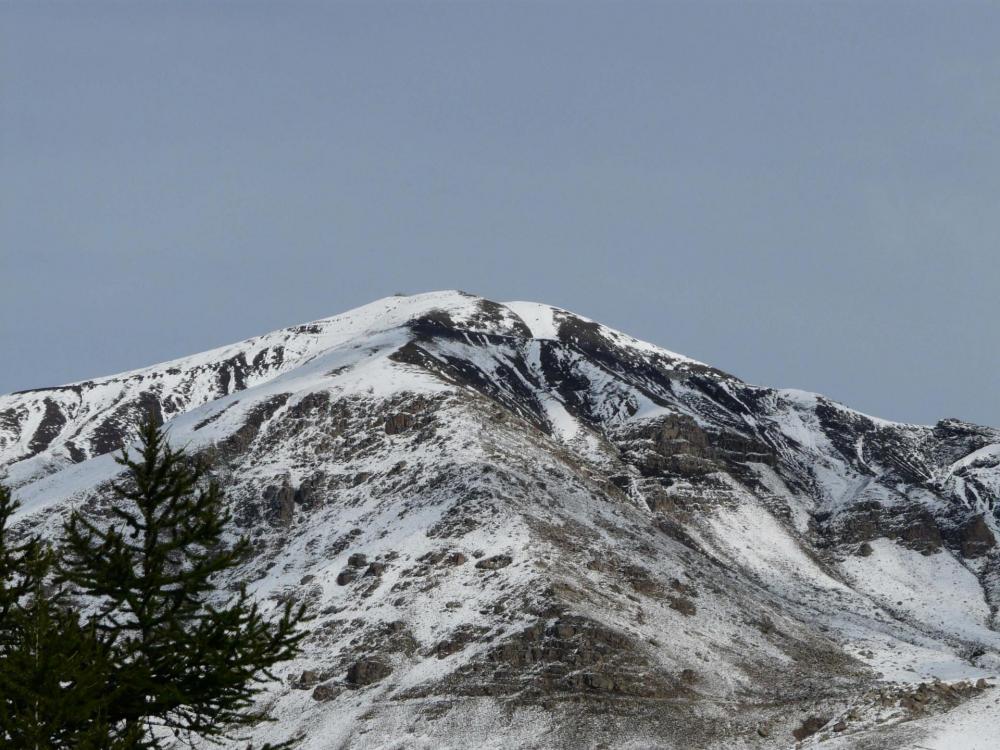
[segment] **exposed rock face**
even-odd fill
[[[1000,671],[998,514],[1000,491],[1000,432],[951,419],[927,428],[879,421],[813,394],[751,386],[725,373],[558,309],[526,303],[499,304],[457,292],[384,299],[356,311],[168,364],[86,383],[0,397],[0,466],[25,504],[19,528],[51,531],[71,506],[107,519],[106,483],[119,470],[107,454],[123,447],[141,413],[160,414],[175,442],[211,459],[233,509],[237,532],[250,537],[255,557],[222,587],[248,582],[266,610],[287,601],[307,602],[315,616],[302,658],[281,667],[282,682],[267,694],[279,721],[252,729],[255,746],[307,732],[303,747],[745,748],[780,748],[832,738],[890,750],[913,746],[913,729],[893,729],[977,698],[979,678]],[[964,680],[935,684],[936,669]]]
[[[364,658],[351,665],[347,673],[347,681],[352,684],[360,686],[370,685],[383,679],[389,675],[392,671],[390,666],[382,661],[372,658]]]
[[[793,731],[793,737],[797,740],[802,740],[815,734],[823,728],[828,723],[828,718],[814,716],[805,719],[799,727]]]
[[[386,418],[384,430],[387,435],[394,435],[402,433],[410,429],[415,425],[416,421],[412,415],[399,413],[401,414],[394,414]]]
[[[979,515],[967,520],[960,529],[960,546],[962,555],[968,558],[981,557],[991,552],[996,546],[996,540],[993,532],[983,515]]]
[[[302,689],[310,688],[316,685],[319,680],[318,674],[313,670],[304,670],[297,681],[294,686],[297,688]]]
[[[312,693],[312,698],[319,702],[327,702],[336,699],[343,691],[343,689],[333,684],[322,684],[316,686]]]
[[[32,457],[45,450],[59,434],[66,423],[66,418],[55,401],[50,398],[43,399],[44,410],[42,418],[35,431],[28,446],[29,453]]]
[[[487,654],[485,662],[471,667],[476,673],[475,685],[488,694],[504,694],[523,690],[524,684],[521,675],[527,672],[533,675],[530,687],[547,695],[575,694],[581,691],[634,696],[668,698],[678,695],[681,691],[669,681],[669,676],[657,674],[640,654],[627,636],[582,618],[561,618],[551,625],[539,622],[525,629]]]
[[[265,492],[264,497],[268,507],[268,517],[277,524],[286,525],[291,523],[294,511],[295,492],[289,485],[279,486],[269,486]]]
[[[336,583],[341,586],[347,585],[358,578],[358,571],[353,568],[346,568],[337,575]]]
[[[511,564],[512,559],[509,555],[505,555],[497,555],[481,560],[476,563],[475,567],[479,569],[492,570],[497,570],[506,567]]]

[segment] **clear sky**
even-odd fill
[[[459,288],[500,300],[527,299],[565,307],[762,384],[815,390],[881,417],[929,423],[948,415],[1000,426],[1000,6],[953,2],[431,3],[7,2],[0,11],[0,392],[60,383],[137,367],[338,312],[391,293]]]

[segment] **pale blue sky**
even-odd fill
[[[529,299],[563,306],[763,384],[816,390],[880,416],[927,423],[949,415],[1000,426],[1000,247],[1000,6],[953,3],[494,3],[97,2],[56,4],[34,0],[0,5],[0,392],[76,380],[152,363],[347,309],[393,292],[459,288],[499,299]]]

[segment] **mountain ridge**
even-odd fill
[[[109,502],[103,487],[119,470],[112,459],[143,412],[154,411],[173,440],[213,459],[242,532],[253,538],[257,555],[239,574],[265,602],[295,598],[313,602],[321,616],[304,656],[270,692],[279,725],[254,733],[257,741],[304,730],[307,747],[787,747],[797,741],[906,743],[915,731],[927,745],[955,705],[971,715],[959,730],[979,733],[986,688],[962,687],[938,696],[933,679],[974,684],[1000,672],[998,518],[1000,431],[953,420],[926,426],[880,420],[809,392],[761,387],[569,312],[537,303],[498,303],[456,291],[381,299],[356,310],[138,370],[63,386],[0,396],[0,467],[23,501],[20,523],[52,534],[69,506],[101,516]],[[934,693],[918,711],[898,706],[920,688]]]

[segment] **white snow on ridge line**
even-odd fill
[[[440,291],[408,296],[387,297],[329,318],[282,329],[232,344],[126,372],[50,388],[0,395],[0,407],[23,415],[16,431],[0,431],[0,464],[16,465],[23,482],[44,475],[55,465],[71,461],[65,445],[68,437],[87,441],[101,416],[123,404],[132,402],[148,390],[174,396],[171,406],[175,414],[183,414],[220,398],[219,374],[224,374],[226,361],[240,356],[248,363],[263,357],[264,369],[245,374],[246,387],[256,387],[302,366],[325,353],[346,345],[365,346],[381,334],[404,327],[409,321],[438,310],[445,313],[458,327],[467,326],[470,331],[486,328],[491,333],[511,334],[518,322],[526,320],[533,338],[558,338],[559,317],[573,314],[539,303],[517,302],[500,305],[500,319],[491,316],[483,307],[484,298],[457,291]],[[30,459],[23,458],[30,452],[30,444],[46,411],[46,399],[54,401],[68,421],[45,451]],[[642,353],[655,352],[676,362],[694,361],[601,325],[601,332],[616,343]],[[230,382],[236,382],[236,373],[230,372]]]
[[[258,386],[299,368],[330,351],[349,345],[369,345],[381,334],[398,329],[410,320],[433,310],[444,310],[459,323],[470,319],[479,309],[479,299],[460,292],[435,292],[411,297],[388,297],[333,317],[276,331],[233,344],[123,373],[73,383],[66,386],[0,395],[0,410],[9,408],[26,415],[18,433],[0,431],[0,464],[21,463],[45,410],[45,399],[54,400],[69,421],[46,450],[18,469],[22,475],[34,465],[34,477],[44,473],[51,457],[69,461],[64,446],[67,436],[80,436],[85,440],[96,419],[123,404],[138,398],[142,391],[153,389],[165,394],[180,395],[172,404],[176,413],[184,413],[220,398],[217,366],[241,354],[249,363],[259,355],[264,355],[267,366],[264,372],[247,374],[247,387]],[[282,352],[280,359],[276,351],[279,346]]]
[[[555,312],[559,309],[539,303],[520,301],[501,303],[519,317],[528,327],[533,338],[538,339],[558,340],[558,326],[555,320]]]
[[[644,353],[661,355],[683,363],[706,366],[704,363],[687,356],[632,336],[616,329],[604,325],[582,315],[542,303],[523,301],[503,302],[502,305],[517,314],[530,330],[533,338],[558,340],[559,316],[571,316],[584,322],[597,324],[603,333],[618,344]]]
[[[986,461],[994,459],[1000,459],[1000,444],[991,444],[977,450],[954,462],[949,468],[946,476],[950,476],[961,469],[972,466],[980,461]]]
[[[389,296],[330,317],[291,326],[223,346],[111,375],[72,382],[55,388],[83,385],[94,386],[112,381],[172,368],[188,369],[217,362],[244,353],[295,340],[305,342],[297,351],[293,349],[289,354],[306,357],[343,344],[355,338],[398,327],[415,317],[435,309],[443,309],[453,314],[474,312],[474,304],[477,299],[456,291],[423,293],[405,297]],[[323,329],[319,334],[306,334],[297,329],[316,325]],[[0,400],[15,396],[32,396],[33,391],[0,395]]]
[[[157,374],[164,370],[175,369],[187,370],[216,363],[243,354],[249,361],[256,352],[278,345],[285,346],[285,359],[282,370],[286,370],[324,351],[367,336],[402,326],[415,318],[437,310],[446,312],[458,324],[469,322],[480,311],[479,304],[484,298],[453,290],[403,296],[389,296],[333,316],[287,327],[220,347],[126,371],[51,387],[0,395],[0,402],[31,400],[48,391],[85,385],[89,388],[110,384],[115,381]],[[557,314],[571,315],[586,322],[595,322],[583,316],[540,303],[526,302],[512,302],[500,304],[526,323],[535,338],[558,339]],[[602,325],[602,330],[620,343],[639,350],[658,353],[680,361],[702,364],[692,359]],[[303,332],[310,327],[319,327],[319,332]]]
[[[820,393],[791,388],[782,388],[773,390],[783,399],[798,406],[814,411],[821,400],[842,411],[868,420],[877,426],[892,428],[906,427],[922,429],[931,429],[931,426],[890,420],[870,415],[828,398]]]
[[[244,424],[246,416],[253,407],[278,394],[291,393],[295,395],[291,405],[309,393],[323,390],[334,391],[337,397],[362,396],[381,399],[403,392],[437,393],[449,390],[449,386],[426,373],[392,361],[389,357],[406,339],[397,329],[369,339],[371,346],[363,349],[352,346],[340,347],[315,358],[306,364],[260,384],[201,405],[175,417],[166,424],[170,442],[190,450],[197,450],[226,437]],[[93,457],[80,463],[70,464],[51,474],[20,484],[21,474],[31,468],[26,464],[14,463],[5,478],[18,487],[16,494],[23,504],[15,516],[16,520],[74,499],[117,476],[121,470],[114,460],[117,452]],[[200,429],[195,428],[203,419],[222,413],[219,418]]]

